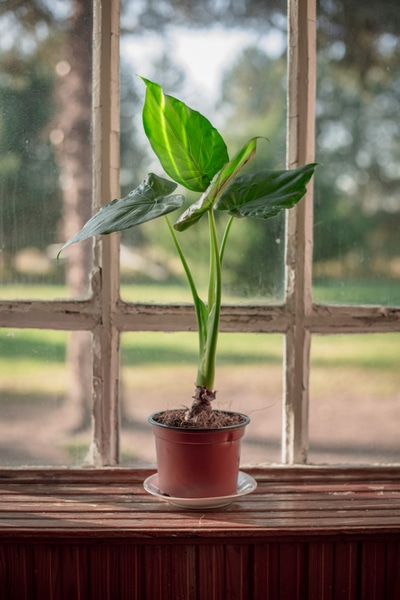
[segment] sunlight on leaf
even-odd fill
[[[143,109],[143,126],[152,148],[159,160],[165,171],[173,180],[194,191],[203,192],[207,189],[213,177],[229,159],[225,142],[220,134],[202,114],[190,108],[183,102],[171,96],[164,94],[161,86],[141,77],[146,86],[146,94]]]

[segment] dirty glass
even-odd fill
[[[87,294],[91,255],[91,244],[82,244],[65,253],[61,262],[57,263],[56,256],[61,244],[79,229],[91,212],[91,87],[92,53],[91,45],[92,15],[91,2],[63,2],[23,3],[3,2],[0,12],[0,273],[1,299],[51,299],[63,297],[81,297]]]
[[[366,7],[364,2],[345,2],[333,1],[318,3],[318,72],[316,118],[316,158],[322,165],[315,178],[314,275],[314,299],[323,303],[351,304],[400,305],[400,248],[399,244],[400,212],[400,138],[399,134],[400,88],[400,12],[397,2],[391,1]]]

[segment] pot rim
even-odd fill
[[[232,411],[222,410],[218,411],[227,415],[238,415],[243,418],[243,422],[232,425],[225,426],[221,427],[209,428],[192,428],[178,427],[161,423],[155,420],[154,417],[157,415],[167,412],[168,409],[156,411],[149,415],[148,421],[151,425],[159,427],[165,429],[170,429],[175,431],[179,431],[191,433],[203,432],[209,432],[224,431],[228,430],[237,429],[246,426],[250,423],[250,417],[243,413],[236,411]]]

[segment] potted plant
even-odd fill
[[[199,361],[193,401],[191,408],[163,411],[152,415],[149,419],[156,437],[159,491],[171,497],[186,498],[226,497],[236,494],[238,481],[240,440],[249,421],[247,415],[217,410],[212,407],[215,396],[214,386],[217,345],[221,307],[222,281],[222,266],[230,230],[234,219],[243,217],[268,219],[298,203],[305,194],[307,185],[317,165],[309,164],[293,170],[265,171],[243,174],[242,170],[255,156],[259,137],[251,138],[231,160],[228,155],[226,144],[218,131],[204,116],[176,98],[166,95],[158,84],[142,78],[147,90],[143,110],[143,126],[148,139],[164,170],[173,181],[150,173],[141,184],[124,198],[112,201],[101,208],[62,248],[92,236],[124,230],[163,216],[182,264],[192,295],[197,324],[199,348]],[[200,298],[192,271],[180,245],[177,233],[188,230],[203,218],[208,218],[210,258],[207,301]],[[201,196],[184,211],[173,226],[167,215],[180,208],[185,200],[181,194],[173,194],[179,184]],[[216,212],[227,217],[224,235],[219,240],[216,224]]]

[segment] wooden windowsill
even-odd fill
[[[258,481],[257,490],[226,507],[214,510],[187,511],[173,506],[146,493],[143,488],[143,481],[152,472],[115,468],[110,469],[42,469],[0,470],[0,538],[4,541],[48,539],[107,539],[120,540],[198,538],[240,538],[265,539],[298,537],[383,535],[391,537],[400,535],[400,467],[345,468],[313,467],[272,467],[264,469],[244,469]]]

